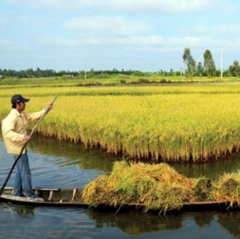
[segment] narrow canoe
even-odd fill
[[[13,188],[11,187],[6,187],[0,197],[0,202],[15,204],[27,205],[34,206],[55,206],[62,207],[60,206],[71,207],[87,207],[89,206],[85,203],[84,203],[81,197],[81,193],[82,189],[78,188],[34,188],[33,190],[35,194],[43,200],[30,198],[28,197],[21,197],[13,196]]]
[[[45,206],[68,207],[90,207],[90,205],[86,203],[82,200],[81,194],[82,190],[81,188],[33,188],[34,193],[44,200],[36,200],[31,198],[25,197],[19,197],[13,196],[13,187],[5,187],[4,191],[0,197],[0,202],[15,204],[23,205],[36,206]],[[240,208],[236,203],[230,204],[230,202],[222,201],[219,202],[215,201],[209,201],[207,202],[200,202],[184,203],[182,207],[172,211],[194,211],[227,210],[239,210]],[[106,205],[101,205],[96,208],[101,209],[108,210],[110,209],[117,210],[121,207],[121,210],[135,209],[140,210],[144,210],[144,204],[126,204],[128,205],[115,206],[117,207]],[[154,211],[161,211],[161,209],[157,209]]]

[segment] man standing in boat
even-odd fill
[[[45,109],[38,112],[32,113],[25,113],[26,102],[30,100],[26,98],[19,94],[17,94],[12,96],[11,101],[12,105],[12,109],[5,119],[2,120],[2,133],[4,142],[8,153],[13,155],[14,159],[17,159],[25,143],[31,139],[31,136],[27,134],[26,127],[29,122],[40,118],[47,112],[52,109],[53,105],[52,103],[48,104]],[[32,189],[32,185],[31,172],[28,157],[27,150],[28,149],[24,148],[23,152],[16,165],[16,173],[14,187],[14,196],[24,196],[39,200],[42,200],[33,193]]]

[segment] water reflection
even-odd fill
[[[214,219],[214,214],[210,212],[204,212],[206,213],[202,212],[204,213],[199,213],[193,214],[193,217],[195,222],[199,227],[208,226],[209,226]]]
[[[95,210],[89,210],[87,213],[91,219],[95,220],[96,224],[96,227],[118,227],[123,231],[129,234],[140,234],[148,232],[154,232],[166,230],[174,230],[182,227],[182,216],[173,218],[172,216],[163,217],[156,214],[148,213],[144,213],[132,211],[125,213],[120,213],[116,214],[112,213],[106,214],[99,212]]]
[[[227,213],[222,213],[218,215],[218,223],[225,229],[233,235],[234,237],[239,238],[240,238],[240,212],[225,212]]]
[[[89,150],[80,145],[76,145],[65,142],[60,142],[54,139],[46,139],[39,135],[35,135],[31,142],[29,142],[28,147],[29,156],[30,160],[30,164],[32,171],[33,186],[38,187],[84,187],[89,182],[95,179],[100,174],[104,174],[110,172],[114,161],[109,155],[104,152],[100,151]],[[11,155],[7,154],[2,140],[0,137],[0,185],[3,183],[7,176],[13,163]],[[15,174],[14,171],[7,185],[12,187]]]
[[[226,232],[232,235],[237,238],[240,238],[240,212],[210,212],[194,213],[188,212],[177,215],[173,215],[161,216],[155,214],[149,213],[130,212],[121,214],[103,214],[89,209],[88,214],[91,219],[95,220],[96,227],[118,227],[123,231],[128,234],[140,234],[149,232],[171,231],[176,230],[183,229],[184,225],[187,221],[190,227],[209,228],[214,227],[215,223]],[[221,231],[219,231],[219,237],[217,238],[222,238]]]
[[[87,149],[84,145],[78,144],[73,144],[68,142],[58,141],[55,139],[50,138],[46,138],[39,136],[35,136],[33,140],[29,144],[29,146],[32,150],[41,154],[44,154],[50,157],[53,156],[57,158],[56,163],[59,163],[59,158],[64,157],[64,161],[61,165],[62,167],[71,165],[78,164],[80,168],[85,169],[92,169],[99,170],[107,172],[111,171],[113,162],[122,158],[118,157],[114,157],[108,154],[104,151],[97,149]]]
[[[21,206],[16,206],[16,210],[17,214],[21,217],[33,217],[35,216],[34,212],[34,208],[33,207]]]
[[[154,213],[143,213],[135,210],[128,212],[115,214],[113,213],[105,213],[92,209],[75,209],[38,208],[23,206],[15,206],[6,204],[2,204],[0,207],[1,215],[7,216],[14,223],[20,220],[22,223],[34,219],[40,223],[42,227],[48,227],[50,226],[49,222],[53,220],[59,223],[61,221],[63,228],[58,227],[58,231],[65,230],[64,225],[71,225],[71,234],[77,234],[80,239],[81,237],[81,229],[79,232],[79,225],[82,229],[81,222],[88,226],[92,223],[92,234],[95,230],[103,232],[101,239],[106,237],[108,228],[117,228],[127,235],[133,235],[144,236],[141,238],[148,238],[146,233],[151,233],[151,235],[156,235],[161,236],[163,233],[171,231],[172,236],[176,235],[179,238],[186,238],[190,231],[200,230],[205,231],[205,229],[210,236],[206,238],[232,238],[228,235],[231,235],[235,238],[240,238],[240,212],[205,212],[199,213],[187,212],[179,214],[170,214],[166,216],[160,216]],[[45,232],[40,230],[38,236],[43,236]],[[114,237],[118,239],[118,235],[125,235],[118,232]],[[195,235],[194,238],[201,238],[203,235]],[[45,214],[45,221],[39,221]],[[209,229],[213,227],[213,231]]]
[[[214,160],[210,160],[210,161],[203,164],[173,164],[172,166],[179,172],[183,174],[188,177],[197,177],[206,176],[213,179],[217,179],[219,175],[221,175],[224,173],[230,173],[237,172],[240,168],[240,155],[234,155],[232,156],[227,157],[229,158]]]

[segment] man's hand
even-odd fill
[[[45,111],[50,111],[52,109],[53,105],[53,103],[51,103],[47,105],[45,109],[47,110]]]
[[[24,135],[24,141],[27,142],[31,139],[31,136],[27,135]]]

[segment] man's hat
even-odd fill
[[[12,104],[15,104],[21,102],[27,102],[31,99],[28,99],[21,96],[23,95],[17,94],[15,95],[13,95],[11,101]]]

